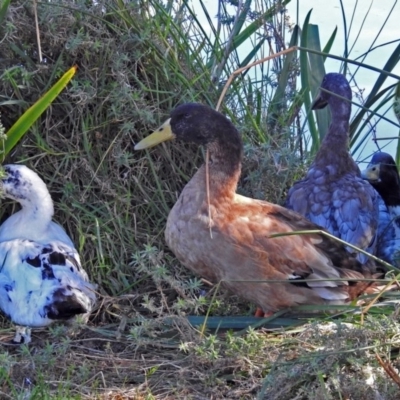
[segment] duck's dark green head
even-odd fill
[[[370,183],[378,192],[382,197],[387,205],[400,205],[393,202],[399,202],[400,181],[398,169],[394,160],[390,154],[383,152],[376,152],[374,155],[366,169],[361,172],[362,177],[370,182]]]
[[[241,147],[240,135],[234,126],[225,116],[209,107],[198,103],[186,103],[174,109],[167,120],[153,133],[135,145],[135,150],[139,150],[152,147],[162,142],[173,139],[195,143],[199,145],[206,145],[215,141],[238,142]]]

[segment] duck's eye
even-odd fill
[[[191,116],[190,115],[189,113],[181,113],[183,114],[179,115],[178,119],[183,120],[183,119],[187,119]]]

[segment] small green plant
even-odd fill
[[[76,67],[73,67],[68,71],[37,101],[27,110],[20,117],[11,127],[7,132],[5,141],[1,136],[0,138],[3,142],[3,147],[0,151],[3,154],[3,161],[23,136],[32,126],[42,114],[51,104],[58,95],[65,87],[74,75],[77,69]],[[0,134],[5,133],[1,131],[2,125],[0,125]]]

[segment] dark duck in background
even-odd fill
[[[400,268],[400,181],[399,172],[395,162],[390,154],[383,152],[376,152],[373,156],[369,164],[366,169],[362,171],[362,177],[370,183],[380,195],[385,203],[385,207],[381,207],[379,225],[378,242],[376,255],[395,266]]]

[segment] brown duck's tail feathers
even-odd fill
[[[389,278],[385,281],[380,280],[379,282],[369,281],[371,282],[357,282],[349,287],[350,298],[354,299],[358,297],[363,294],[368,294],[375,295],[380,293],[389,291],[400,290],[400,286],[397,282],[393,283]],[[383,274],[374,274],[369,278],[374,279],[381,279]]]
[[[384,284],[384,282],[375,282],[370,285],[364,292],[364,293],[369,294],[377,294],[381,292],[385,292],[389,291],[400,290],[400,285],[397,283],[392,284],[388,285],[389,284]],[[390,282],[389,280],[388,283]]]

